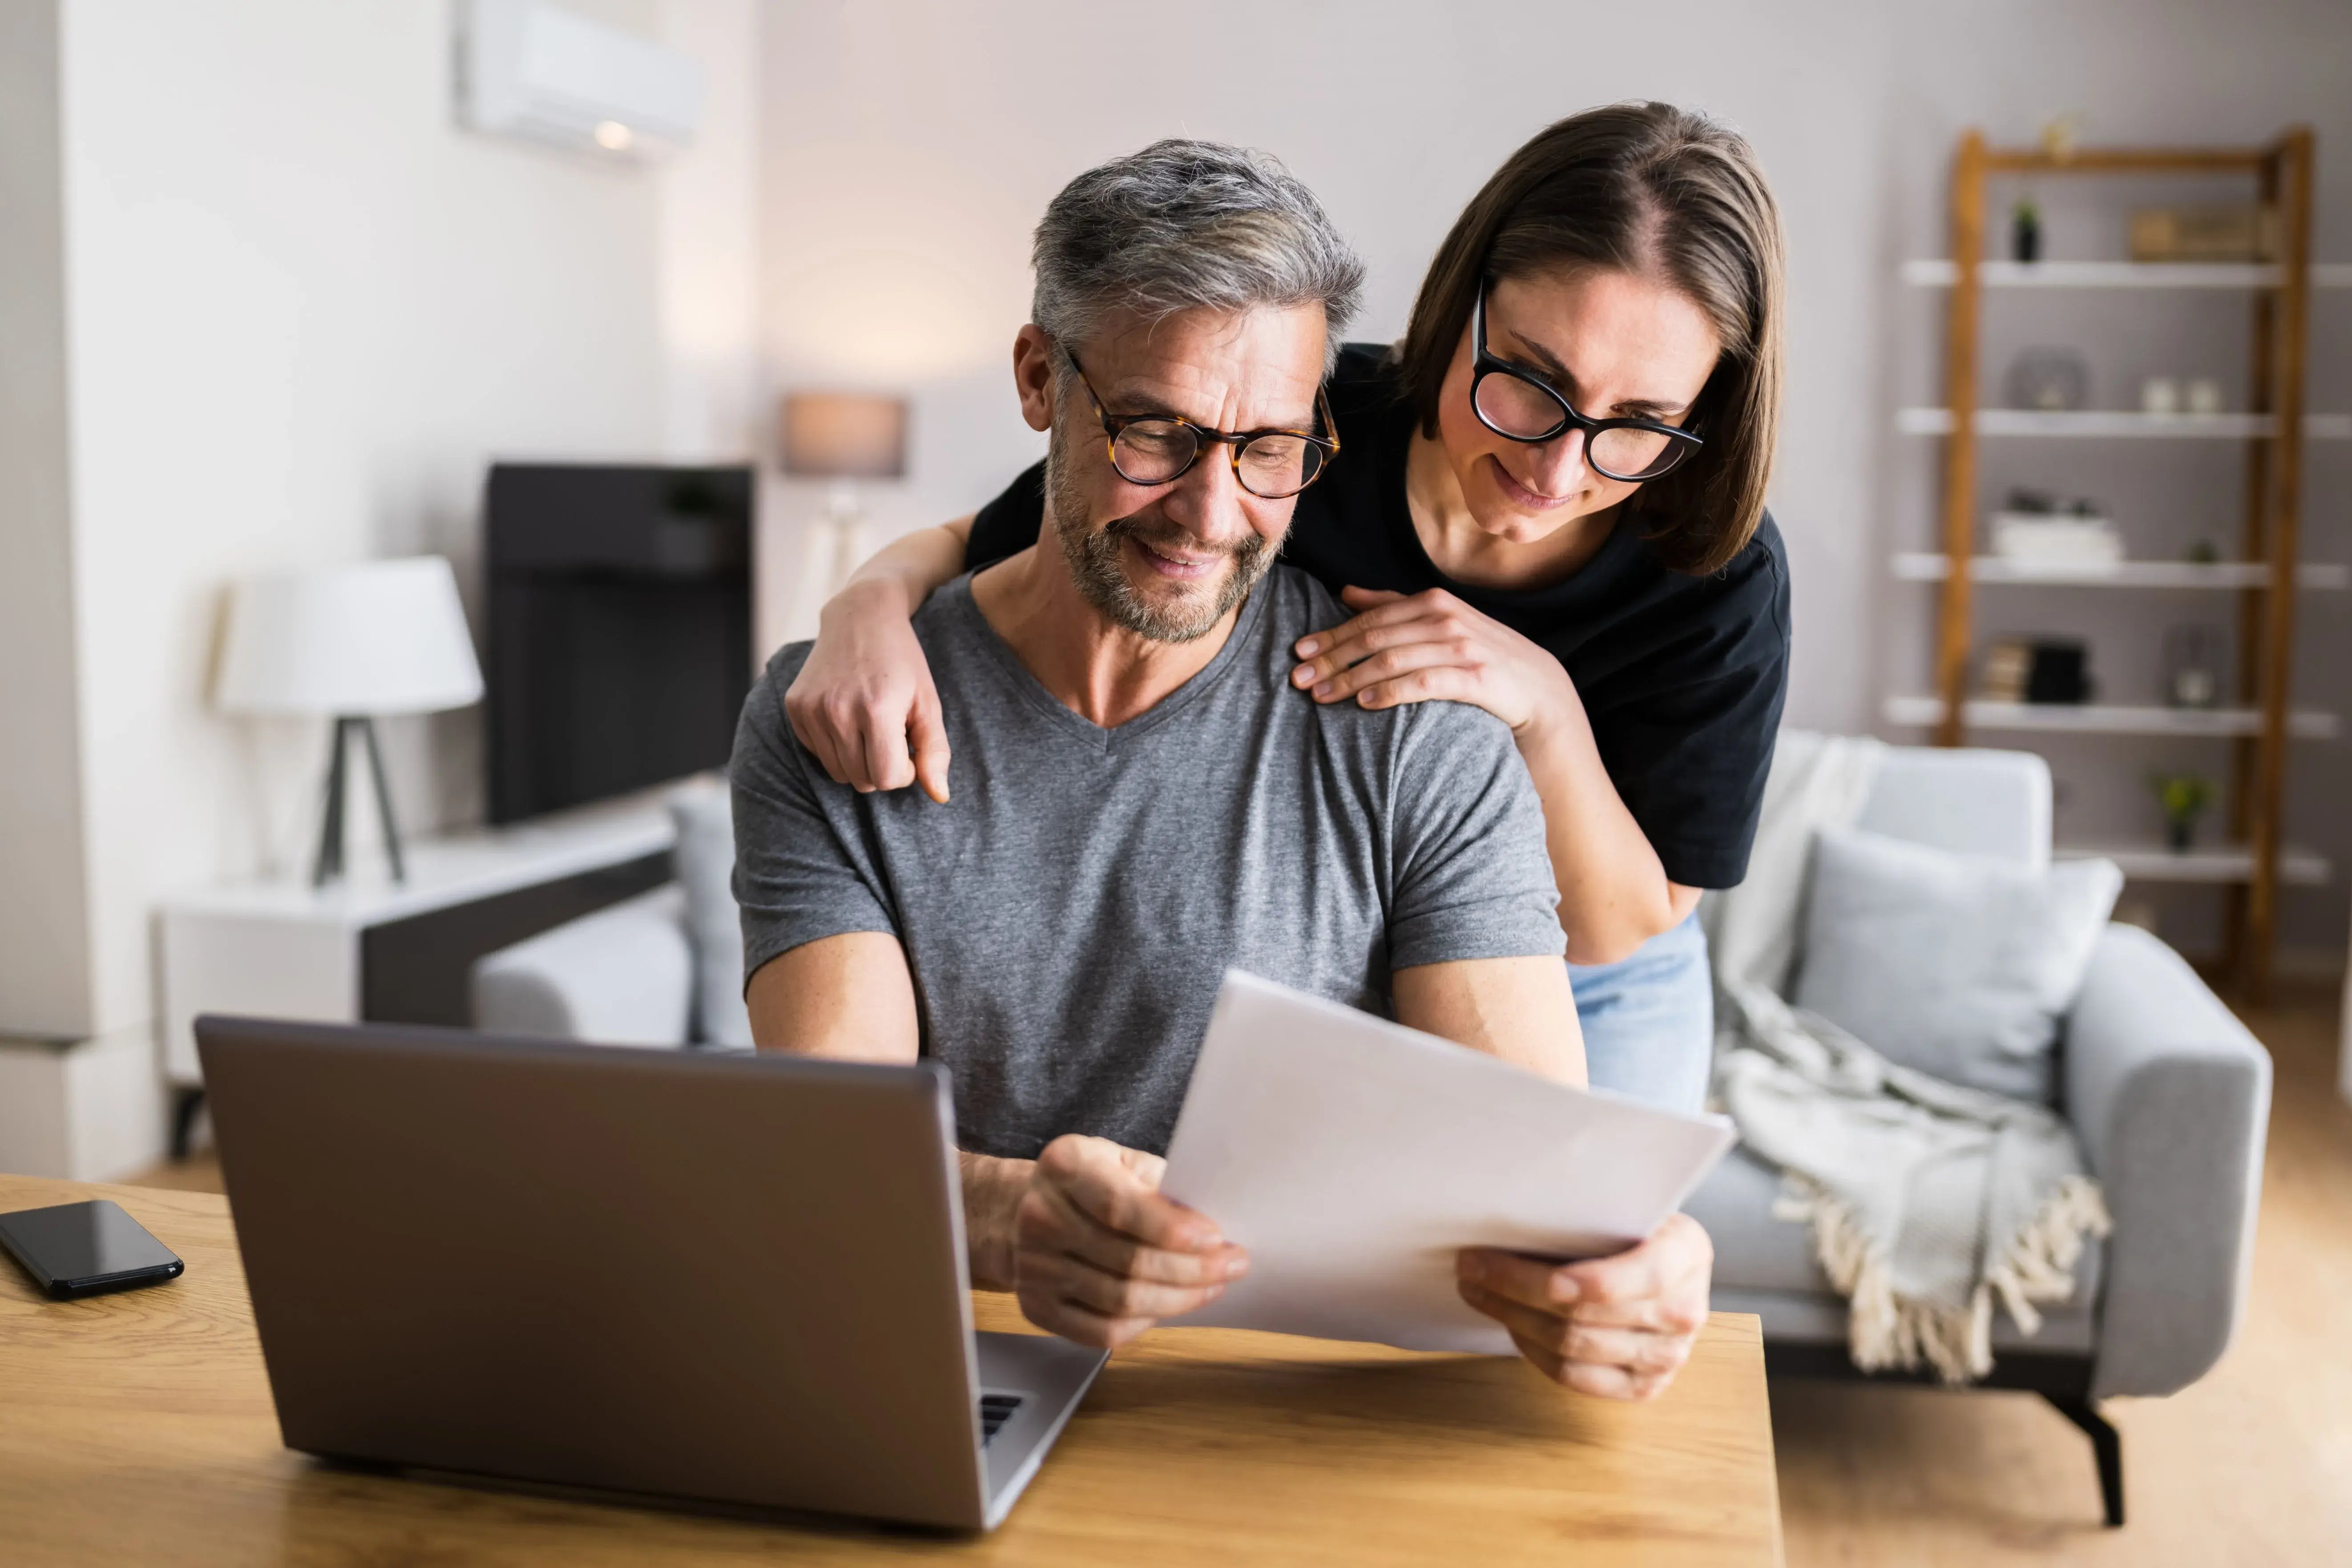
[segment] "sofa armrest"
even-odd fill
[[[2234,1331],[2245,1296],[2260,1192],[2271,1088],[2268,1054],[2176,952],[2146,931],[2114,924],[2102,936],[2067,1028],[2064,1066],[2067,1110],[2092,1170],[2103,1185],[2116,1227],[2107,1249],[2095,1394],[2168,1394],[2198,1379],[2220,1358]]]
[[[472,1010],[476,1028],[507,1034],[551,1037],[608,1044],[680,1046],[688,1044],[693,988],[693,956],[685,926],[685,895],[674,881],[478,959],[471,972]]]

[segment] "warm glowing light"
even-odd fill
[[[597,123],[593,134],[598,145],[608,151],[620,152],[627,150],[633,143],[633,133],[628,126],[618,121],[609,120]]]

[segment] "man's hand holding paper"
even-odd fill
[[[1675,1213],[1641,1244],[1611,1257],[1559,1265],[1487,1247],[1465,1248],[1456,1257],[1463,1300],[1504,1325],[1522,1356],[1554,1382],[1601,1397],[1647,1400],[1664,1390],[1682,1366],[1707,1318],[1713,1246],[1704,1228],[1685,1215]]]
[[[1701,1228],[1674,1211],[1732,1141],[1728,1126],[1585,1093],[1345,1007],[1234,973],[1227,977],[1168,1154],[1167,1194],[1215,1219],[1224,1237],[1250,1250],[1252,1269],[1186,1321],[1395,1343],[1409,1348],[1519,1353],[1554,1380],[1606,1397],[1647,1397],[1673,1375],[1704,1319],[1711,1251]]]
[[[974,1258],[1000,1259],[979,1282],[1013,1289],[1030,1321],[1076,1342],[1115,1349],[1165,1318],[1184,1314],[1213,1300],[1248,1268],[1246,1254],[1223,1238],[1210,1219],[1160,1194],[1162,1159],[1097,1138],[1072,1134],[1049,1142],[1035,1162],[963,1157],[965,1185],[982,1189],[983,1201],[967,1204],[967,1215],[976,1230]]]

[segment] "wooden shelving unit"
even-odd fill
[[[2061,850],[2113,854],[2129,875],[2147,879],[2228,884],[2233,891],[2225,962],[2250,996],[2267,991],[2280,885],[2326,879],[2331,869],[2321,858],[2283,847],[2280,817],[2290,740],[2334,738],[2341,728],[2336,714],[2291,709],[2289,693],[2296,592],[2346,587],[2345,566],[2296,561],[2305,441],[2352,439],[2352,414],[2307,412],[2304,402],[2309,310],[2314,289],[2352,289],[2352,265],[2311,263],[2314,137],[2296,126],[2264,148],[1998,150],[1971,130],[1956,148],[1950,199],[1951,257],[1905,263],[1906,283],[1947,290],[1943,406],[1899,410],[1898,430],[1944,439],[1939,553],[1897,556],[1897,579],[1937,584],[1938,607],[1932,694],[1891,698],[1888,721],[1930,728],[1938,744],[1961,745],[1973,730],[2085,734],[2219,736],[2232,740],[2232,845],[2182,853],[2147,844]],[[2101,410],[2051,412],[1982,407],[1979,395],[1981,320],[1985,291],[2027,288],[2242,290],[2252,299],[2252,368],[2246,413],[2161,415]],[[2078,570],[2021,567],[1978,554],[1978,444],[2001,438],[2229,440],[2242,444],[2246,467],[2239,561],[2213,563],[2133,562]],[[1969,698],[1975,588],[2004,584],[2231,591],[2239,595],[2239,705],[2227,709],[2032,705]],[[2092,261],[2011,262],[1987,258],[1987,181],[1994,175],[2245,175],[2256,200],[2277,214],[2278,259],[2271,263],[2180,264]]]

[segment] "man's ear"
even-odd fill
[[[1053,425],[1055,345],[1041,328],[1033,323],[1021,327],[1013,346],[1013,370],[1023,416],[1034,430],[1049,431]]]

